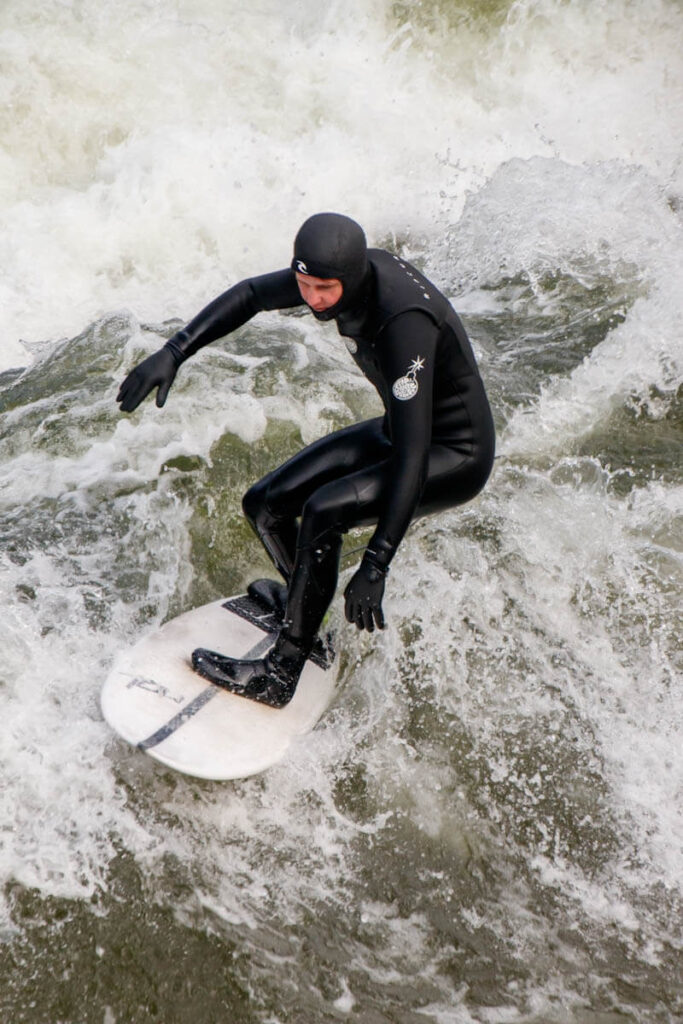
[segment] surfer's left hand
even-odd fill
[[[366,629],[372,633],[376,624],[379,629],[383,629],[385,624],[382,608],[382,600],[385,586],[386,570],[379,567],[368,559],[364,557],[358,569],[345,589],[345,612],[347,620],[356,624],[359,630]]]

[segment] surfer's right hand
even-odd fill
[[[148,357],[131,371],[120,386],[116,401],[120,403],[121,411],[130,412],[134,411],[153,389],[157,386],[156,404],[160,409],[164,405],[177,371],[177,362],[170,350],[164,347]]]

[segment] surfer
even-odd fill
[[[199,674],[230,691],[277,708],[289,703],[336,588],[343,533],[354,527],[374,525],[374,533],[344,594],[346,618],[360,629],[384,628],[382,602],[390,564],[412,518],[467,503],[485,486],[494,458],[494,428],[489,404],[466,331],[448,299],[410,263],[382,249],[368,249],[363,229],[350,218],[333,212],[311,216],[297,232],[291,267],[240,282],[213,301],[159,350],[134,368],[122,383],[117,398],[123,411],[131,412],[156,388],[156,406],[163,406],[180,365],[205,345],[232,332],[261,311],[307,306],[319,321],[334,321],[356,363],[377,390],[384,405],[384,415],[335,432],[312,443],[250,488],[243,498],[243,511],[284,581],[257,580],[248,591],[262,606],[278,611],[282,624],[273,646],[263,659],[244,660],[201,649],[192,652],[193,667]]]

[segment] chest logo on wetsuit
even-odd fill
[[[412,398],[417,394],[419,389],[416,377],[418,372],[424,368],[424,359],[419,356],[412,361],[406,373],[406,375],[395,380],[392,386],[392,393],[399,400],[406,401]]]

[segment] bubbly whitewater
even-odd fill
[[[682,1018],[681,927],[683,860],[681,646],[683,282],[683,9],[675,0],[602,0],[261,2],[251,7],[228,0],[6,1],[0,10],[0,585],[2,596],[0,683],[0,1019],[9,1024],[169,1024],[175,1022],[421,1024],[673,1024]],[[342,654],[340,690],[331,711],[280,767],[235,785],[206,783],[175,775],[116,740],[101,719],[98,691],[116,653],[156,624],[192,606],[236,591],[269,567],[240,514],[240,496],[251,482],[310,439],[378,410],[335,331],[307,316],[266,314],[185,364],[162,412],[150,401],[131,417],[121,416],[113,398],[125,372],[210,299],[242,277],[288,265],[294,232],[307,215],[328,208],[363,222],[370,240],[415,260],[452,297],[472,336],[497,420],[499,459],[488,487],[474,504],[414,525],[391,570],[384,634],[359,638],[332,606]],[[348,538],[346,570],[364,538]]]

